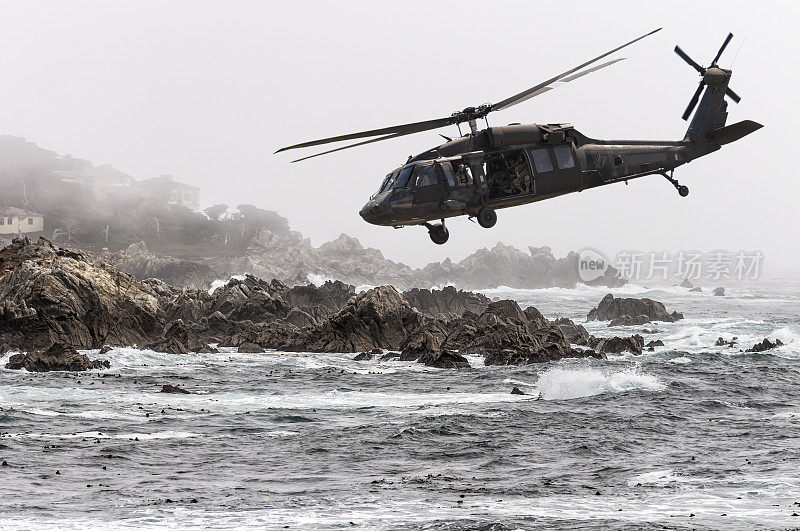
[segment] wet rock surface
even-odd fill
[[[637,334],[629,337],[617,337],[597,338],[592,336],[589,341],[589,345],[600,353],[604,354],[629,352],[635,355],[642,354],[644,346],[644,340],[641,335]]]
[[[662,303],[648,298],[616,298],[611,294],[607,294],[600,302],[597,307],[591,310],[587,316],[587,321],[597,320],[602,321],[610,321],[610,326],[618,326],[639,325],[654,321],[673,322],[683,318],[682,314],[675,312],[670,314]]]
[[[407,300],[411,306],[427,316],[436,318],[451,319],[459,317],[466,311],[481,313],[491,302],[489,298],[482,294],[459,290],[451,286],[440,289],[422,289],[416,288],[403,292],[403,298]]]
[[[0,338],[0,342],[22,350],[48,349],[54,342],[82,349],[99,348],[106,344],[114,346],[144,344],[161,335],[165,321],[159,307],[159,297],[150,287],[104,263],[91,261],[86,255],[57,247],[44,237],[35,245],[27,238],[20,238],[0,251]]]
[[[106,360],[91,360],[84,354],[79,353],[71,347],[59,344],[55,344],[45,351],[12,355],[6,365],[6,369],[24,369],[31,372],[66,371],[73,372],[109,368],[111,364]]]
[[[77,349],[137,345],[161,352],[177,354],[217,352],[209,343],[238,348],[239,352],[260,353],[270,349],[285,351],[362,353],[356,359],[417,361],[431,367],[457,369],[469,367],[468,355],[481,355],[486,365],[520,365],[569,358],[604,357],[605,353],[629,351],[639,354],[644,344],[641,336],[604,338],[590,337],[583,326],[564,318],[551,322],[535,307],[522,308],[512,300],[491,301],[485,296],[448,287],[441,289],[413,289],[401,294],[393,286],[381,286],[356,294],[353,286],[331,280],[319,286],[307,284],[291,286],[275,279],[268,281],[250,275],[233,279],[212,292],[190,288],[175,288],[158,279],[139,280],[81,254],[57,248],[44,238],[37,245],[24,238],[0,251],[0,294],[5,294],[0,311],[0,343],[5,349],[42,350],[57,342]],[[662,304],[648,299],[615,299],[609,294],[589,316],[637,323],[646,319],[675,320],[676,314],[668,314]],[[573,344],[591,348],[573,348]]]
[[[745,351],[748,352],[762,352],[773,349],[784,345],[780,339],[776,339],[774,343],[767,338],[765,338],[762,342],[754,345],[750,348]]]
[[[191,392],[187,390],[182,388],[178,385],[164,384],[160,391],[161,393],[176,394],[191,394]]]

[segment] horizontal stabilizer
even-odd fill
[[[724,145],[740,139],[750,134],[763,127],[761,124],[750,120],[746,120],[714,130],[710,135],[710,140],[719,145]]]

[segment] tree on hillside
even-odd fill
[[[218,204],[212,206],[205,209],[204,212],[212,221],[218,221],[221,215],[228,211],[228,205],[224,204]]]

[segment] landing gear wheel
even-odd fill
[[[478,211],[477,215],[477,219],[480,226],[486,228],[490,228],[494,226],[497,221],[497,215],[494,209],[487,207],[483,207]]]
[[[689,191],[688,187],[684,185],[681,185],[677,187],[678,191],[678,192],[681,197],[685,197],[689,195]]]
[[[447,242],[449,238],[449,232],[447,228],[442,224],[432,225],[429,229],[429,235],[432,241],[437,245],[441,245]]]

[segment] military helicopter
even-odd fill
[[[738,104],[740,97],[728,87],[732,71],[718,67],[718,61],[734,35],[729,34],[708,67],[702,67],[677,46],[673,50],[701,75],[700,83],[681,118],[687,120],[700,102],[683,139],[676,141],[600,140],[587,137],[569,124],[512,124],[507,126],[478,128],[477,121],[493,111],[503,110],[622,60],[618,58],[589,67],[602,59],[660,30],[659,28],[500,102],[465,109],[442,118],[353,133],[301,143],[282,148],[276,152],[362,138],[370,139],[298,159],[294,162],[362,145],[453,125],[469,124],[470,131],[456,139],[445,138],[448,142],[408,158],[406,163],[387,174],[378,189],[360,211],[361,218],[372,224],[399,227],[414,225],[424,226],[435,244],[445,244],[450,236],[444,219],[466,214],[484,228],[491,228],[497,221],[496,210],[548,199],[570,193],[650,175],[661,175],[671,183],[683,198],[690,190],[674,178],[673,172],[678,167],[762,128],[761,124],[748,120],[726,126],[727,112],[726,95]]]

